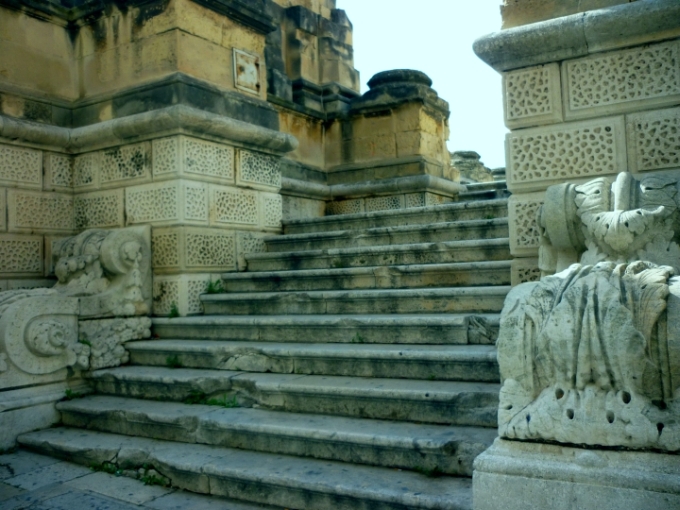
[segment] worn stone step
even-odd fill
[[[238,273],[226,273],[222,275],[223,288],[227,292],[256,292],[369,289],[413,288],[460,286],[509,285],[511,262],[506,261],[464,263],[361,267],[334,269],[318,269],[291,271],[269,271]]]
[[[396,245],[374,246],[338,249],[269,253],[270,252],[246,254],[248,271],[269,271],[359,267],[410,264],[434,264],[509,260],[511,256],[509,250],[509,241],[506,237],[496,239],[474,240]]]
[[[236,316],[207,316],[153,319],[153,331],[155,336],[166,339],[200,339],[277,342],[311,342],[381,344],[494,344],[497,337],[499,320],[499,314],[441,314],[339,315],[306,315],[290,316],[286,315]]]
[[[257,406],[273,410],[452,425],[490,427],[497,427],[497,415],[499,384],[491,383],[350,377],[239,372],[235,371],[137,366],[126,366],[95,371],[86,375],[96,391],[103,394],[168,401],[183,401],[197,396],[235,398],[242,407]]]
[[[195,443],[372,465],[467,476],[472,476],[472,462],[476,456],[490,446],[497,434],[493,428],[459,427],[417,424],[299,413],[287,413],[248,408],[227,408],[217,405],[193,405],[104,396],[99,395],[60,403],[57,407],[65,425],[113,433],[189,443]]]
[[[126,343],[131,363],[139,365],[165,366],[169,357],[184,367],[253,372],[257,372],[413,379],[499,382],[499,377],[495,345],[420,345],[358,344],[243,342],[212,340],[152,340]]]
[[[399,226],[421,224],[428,224],[455,221],[487,219],[507,217],[507,199],[461,202],[415,208],[342,215],[336,215],[310,219],[284,221],[284,234],[290,234],[337,231],[341,230]]]
[[[146,464],[170,479],[173,486],[199,493],[208,493],[257,503],[304,510],[472,510],[471,478],[449,477],[429,478],[417,473],[377,467],[353,465],[342,462],[297,457],[197,444],[189,444],[75,429],[63,427],[24,434],[18,439],[22,445],[38,452],[64,458],[87,465],[100,465],[105,462],[110,462],[121,468],[136,468]]]
[[[490,287],[469,287],[422,289],[379,289],[344,291],[276,292],[207,294],[201,296],[205,314],[253,315],[260,314],[350,314],[367,313],[371,314],[402,313],[496,313],[501,311],[506,294],[510,291],[509,286],[494,286]]]
[[[445,222],[425,225],[420,224],[391,227],[383,227],[355,230],[326,231],[310,233],[270,236],[265,239],[268,252],[297,251],[398,244],[442,242],[448,241],[482,239],[508,238],[508,227],[507,218],[488,219]]]

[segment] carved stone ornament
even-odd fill
[[[498,349],[502,383],[499,413],[499,433],[503,438],[601,446],[680,451],[680,278],[676,277],[680,269],[678,183],[668,178],[650,176],[639,181],[623,172],[615,180],[602,178],[581,185],[565,184],[548,188],[545,204],[538,215],[542,234],[540,261],[544,276],[541,281],[518,285],[508,296],[502,313]]]
[[[20,371],[36,375],[49,374],[65,368],[85,369],[119,363],[127,357],[122,344],[127,339],[148,335],[149,319],[145,317],[119,322],[109,318],[114,326],[105,345],[96,344],[96,352],[92,354],[91,341],[79,341],[79,319],[138,316],[148,314],[150,306],[151,288],[150,253],[150,231],[148,226],[116,230],[89,230],[62,242],[56,250],[59,258],[54,269],[59,281],[52,289],[19,290],[0,292],[0,373],[8,371],[9,363]],[[90,361],[93,355],[97,362]]]

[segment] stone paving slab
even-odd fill
[[[0,455],[0,510],[135,510],[143,509],[166,510],[277,510],[273,508],[232,501],[219,497],[200,495],[172,488],[148,485],[138,480],[95,471],[83,466],[27,451],[20,450],[15,452]]]

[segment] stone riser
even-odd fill
[[[507,217],[490,220],[476,220],[442,223],[431,225],[412,225],[396,227],[388,227],[359,230],[348,230],[333,232],[320,232],[308,234],[287,235],[266,237],[267,252],[277,252],[315,250],[354,247],[418,243],[444,242],[448,241],[505,238],[509,235],[508,230]]]
[[[414,209],[336,216],[329,216],[312,220],[297,220],[284,223],[284,234],[297,234],[319,232],[326,232],[353,229],[351,230],[385,227],[390,227],[419,224],[429,224],[447,222],[500,218],[507,217],[507,199],[478,202],[471,202],[457,203]]]
[[[498,313],[502,308],[509,287],[499,286],[493,287],[382,290],[334,291],[275,293],[244,293],[204,295],[201,297],[206,315],[224,314],[237,315],[292,314],[348,314],[367,313],[371,314],[430,313]]]
[[[322,341],[330,343],[396,344],[490,344],[495,342],[498,330],[498,315],[483,315],[476,316],[485,322],[486,335],[469,334],[468,316],[451,314],[445,315],[393,315],[289,316],[253,316],[194,317],[173,319],[155,318],[153,328],[154,334],[161,338],[227,340],[314,343]]]
[[[436,380],[500,382],[495,348],[491,346],[465,346],[417,347],[380,345],[368,346],[345,344],[336,345],[320,344],[279,344],[245,343],[193,340],[159,340],[127,343],[131,364],[165,367],[168,357],[173,357],[184,367],[264,373],[297,374]]]
[[[120,369],[94,371],[90,380],[98,393],[145,399],[181,402],[198,393],[210,396],[235,396],[241,405],[249,407],[255,405],[272,410],[321,414],[451,425],[493,427],[497,426],[498,384],[439,381],[400,380],[284,374],[263,374],[192,369],[130,366]]]
[[[457,241],[438,243],[368,247],[352,249],[250,254],[246,256],[248,271],[276,271],[362,267],[397,265],[437,264],[492,261],[505,261],[511,258],[507,238],[477,241]]]
[[[137,468],[144,464],[151,465],[160,473],[170,479],[173,486],[194,492],[210,494],[282,507],[309,510],[472,510],[471,479],[446,477],[431,479],[412,472],[366,466],[359,466],[336,462],[277,455],[204,445],[169,442],[66,428],[59,428],[26,434],[20,438],[21,444],[38,452],[63,458],[86,465],[97,465],[114,460],[118,468]]]
[[[233,448],[404,469],[435,470],[446,474],[472,476],[472,460],[490,445],[496,435],[495,429],[415,425],[404,423],[302,414],[290,414],[254,409],[168,403],[100,396],[58,404],[64,425],[105,432],[188,443],[205,444]]]
[[[367,289],[425,288],[439,287],[505,285],[510,285],[510,261],[492,262],[372,267],[366,268],[331,269],[246,273],[225,273],[222,277],[223,287],[226,292],[258,292]]]

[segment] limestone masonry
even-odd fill
[[[474,150],[448,153],[449,106],[422,71],[386,70],[371,77],[364,94],[353,62],[352,23],[334,0],[0,0],[0,450],[20,447],[155,484],[206,494],[233,508],[402,510],[655,509],[680,509],[680,335],[678,330],[680,251],[680,4],[675,0],[504,0],[502,29],[475,41],[476,54],[502,75],[507,169],[488,169]],[[20,477],[0,474],[0,503],[20,507],[30,495]]]

